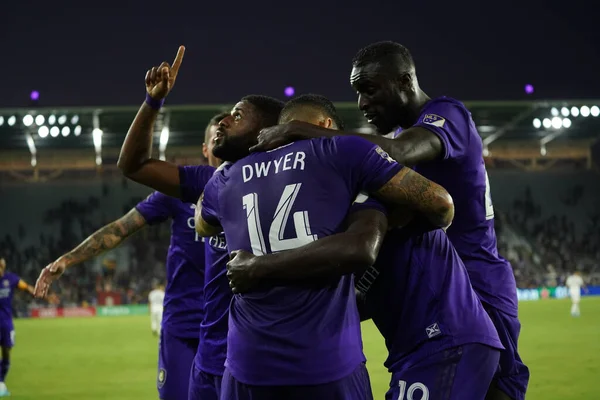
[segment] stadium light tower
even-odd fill
[[[163,127],[161,131],[159,142],[159,159],[165,162],[166,158],[165,153],[169,139],[170,131],[169,125],[170,121],[170,112],[167,111],[164,118],[163,123]]]

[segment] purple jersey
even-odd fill
[[[317,139],[296,142],[265,153],[255,153],[218,172],[207,185],[202,206],[202,217],[209,223],[223,226],[229,250],[244,250],[260,255],[292,249],[341,231],[352,201],[360,191],[376,191],[402,168],[379,148],[360,138],[347,136],[330,139]],[[341,379],[351,374],[364,359],[352,276],[344,276],[327,284],[308,286],[295,285],[279,286],[242,295],[234,295],[230,309],[228,347],[226,367],[236,380],[249,385],[318,385]]]
[[[366,292],[367,308],[385,340],[389,353],[385,365],[392,373],[419,359],[449,348],[470,343],[480,343],[499,349],[503,348],[495,328],[472,288],[464,265],[447,236],[441,229],[421,234],[412,235],[405,230],[393,229],[387,233],[374,267],[379,273],[370,286],[364,284],[365,279],[359,280],[356,287]],[[381,205],[373,199],[360,203],[355,203],[352,210],[367,208],[381,209]],[[365,273],[365,278],[373,276]]]
[[[494,228],[494,212],[487,173],[483,159],[482,142],[470,113],[462,103],[452,98],[440,97],[430,100],[424,107],[415,126],[429,130],[438,136],[443,145],[443,157],[439,160],[420,164],[415,167],[416,171],[445,188],[453,197],[455,208],[455,219],[447,232],[449,237],[467,268],[472,285],[481,300],[512,315],[517,316],[517,305],[516,284],[511,265],[498,254],[496,236]]]
[[[154,192],[146,199],[136,206],[137,211],[144,217],[147,223],[151,225],[171,219],[171,239],[166,261],[167,279],[164,302],[163,325],[170,335],[183,338],[198,338],[199,328],[203,315],[204,305],[203,298],[204,276],[204,244],[195,231],[194,222],[194,214],[195,204],[185,202],[158,192]]]
[[[205,256],[204,295],[204,317],[200,325],[200,344],[194,362],[196,367],[203,372],[219,376],[223,375],[227,349],[228,317],[232,294],[226,274],[226,265],[229,260],[225,235],[220,234],[209,238],[205,238]],[[182,190],[182,199],[196,202],[204,190],[206,184],[214,173],[215,169],[211,167],[209,175],[204,167],[194,166],[180,167],[180,179]]]
[[[3,276],[0,277],[0,325],[9,327],[13,327],[12,312],[12,301],[15,289],[16,289],[20,280],[19,276],[11,272],[5,272]]]

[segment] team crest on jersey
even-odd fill
[[[423,123],[435,126],[441,128],[443,127],[446,121],[445,118],[442,117],[435,114],[426,114],[423,119],[422,121]]]
[[[389,154],[382,149],[381,147],[377,146],[375,149],[376,152],[384,159],[391,163],[397,162],[392,158],[391,158]]]
[[[434,323],[426,328],[426,333],[428,337],[428,338],[432,338],[441,334],[442,333],[440,328],[439,327],[438,323]]]
[[[158,388],[162,388],[165,382],[167,377],[167,373],[165,369],[161,368],[160,368],[158,373],[157,382]]]
[[[4,287],[8,287],[9,285],[9,281],[7,280],[3,280],[3,285]]]

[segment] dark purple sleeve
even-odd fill
[[[196,204],[200,196],[204,190],[205,186],[215,172],[215,168],[210,166],[179,166],[180,187],[181,193],[181,199],[183,202]]]
[[[367,193],[361,192],[357,197],[351,206],[350,213],[368,209],[371,210],[377,210],[383,213],[387,218],[388,214],[387,208],[381,203],[375,199],[369,196]]]
[[[173,213],[173,201],[177,200],[170,197],[159,192],[154,192],[147,197],[147,198],[136,205],[136,209],[144,218],[149,225],[160,223],[172,217]]]
[[[429,130],[438,136],[442,143],[444,148],[444,152],[443,159],[457,159],[463,157],[469,149],[469,145],[474,127],[468,110],[458,103],[447,101],[438,101],[433,103],[427,107],[424,113],[420,116],[419,121],[415,126]]]
[[[394,160],[380,147],[371,143],[364,138],[352,136],[338,136],[333,138],[335,142],[335,154],[333,158],[335,162],[340,162],[344,168],[341,172],[351,180],[352,187],[362,191],[371,193],[377,191],[404,167]]]
[[[213,176],[206,185],[204,192],[204,195],[202,203],[201,215],[204,221],[205,221],[211,225],[216,226],[220,226],[219,211],[218,196],[221,174],[219,173]]]

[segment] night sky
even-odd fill
[[[176,86],[168,100],[169,104],[233,103],[245,94],[258,93],[282,97],[285,86],[294,85],[297,94],[311,92],[325,95],[335,101],[355,101],[355,96],[348,83],[352,57],[360,47],[378,40],[395,40],[407,46],[413,53],[421,86],[430,96],[447,95],[466,100],[600,98],[600,33],[597,2],[561,1],[486,2],[425,0],[408,2],[397,0],[359,2],[346,0],[340,8],[331,0],[290,2],[233,1],[217,3],[204,1],[171,2],[150,0],[115,3],[43,1],[4,1],[0,13],[0,33],[2,92],[0,107],[29,106],[29,92],[36,89],[41,93],[39,106],[135,105],[143,101],[145,71],[162,60],[171,62],[180,43],[188,48]],[[526,82],[535,85],[535,95],[526,96],[523,89]]]

